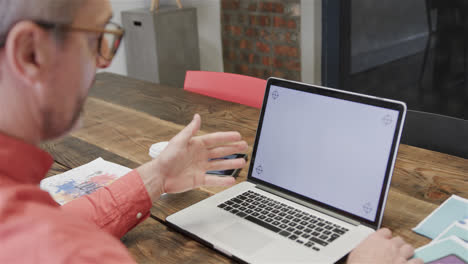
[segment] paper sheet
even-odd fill
[[[468,219],[465,220],[459,221],[458,221],[452,224],[434,239],[433,242],[441,240],[451,236],[455,236],[463,240],[468,243]]]
[[[422,247],[418,248],[415,252],[414,257],[423,259],[424,263],[429,264],[468,264],[468,244],[462,240],[454,236],[452,236],[447,238],[434,242]]]
[[[130,172],[132,169],[107,161],[101,158],[99,158],[89,163],[60,174],[42,180],[40,184],[40,188],[50,193],[54,200],[62,205],[83,195],[89,194],[104,186],[107,186],[122,176]]]
[[[464,198],[454,195],[453,195],[448,199],[440,206],[435,210],[413,229],[413,231],[419,234],[427,237],[433,239],[435,238],[449,226],[457,221],[463,220],[468,218],[468,200]]]

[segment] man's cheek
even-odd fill
[[[70,129],[69,133],[76,131],[83,127],[83,118],[81,114],[80,116],[77,121],[76,121],[71,129]]]
[[[94,84],[96,73],[96,68],[95,63],[92,64],[88,62],[84,68],[82,72],[84,73],[83,75],[82,84],[83,84],[81,88],[82,88],[82,95],[87,95],[89,91],[92,87]]]

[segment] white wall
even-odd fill
[[[198,30],[199,34],[200,56],[201,70],[208,71],[224,72],[221,35],[221,0],[182,0],[182,5],[189,7],[197,7]],[[175,0],[161,0],[161,3],[175,4]]]
[[[321,0],[301,0],[301,45],[302,81],[307,83],[321,85],[321,70],[322,48],[322,7]]]
[[[201,70],[223,72],[223,63],[221,37],[220,0],[183,0],[182,4],[187,7],[197,7],[198,30],[199,32],[200,58]],[[114,16],[113,21],[117,22],[121,24],[121,11],[125,10],[145,7],[149,9],[150,5],[150,0],[110,0],[111,3],[114,10]],[[126,46],[122,46],[112,64],[106,71],[124,75],[127,75],[127,71],[125,57],[125,47]],[[176,5],[175,0],[161,0],[160,2],[162,7],[165,5]],[[125,45],[125,38],[123,44]]]

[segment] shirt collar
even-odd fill
[[[54,162],[51,155],[35,146],[9,136],[0,133],[0,185],[11,181],[22,184],[39,184],[46,174]]]

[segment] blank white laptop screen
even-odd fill
[[[252,172],[253,177],[371,221],[375,220],[377,209],[398,119],[398,111],[285,88],[272,85],[266,107]]]

